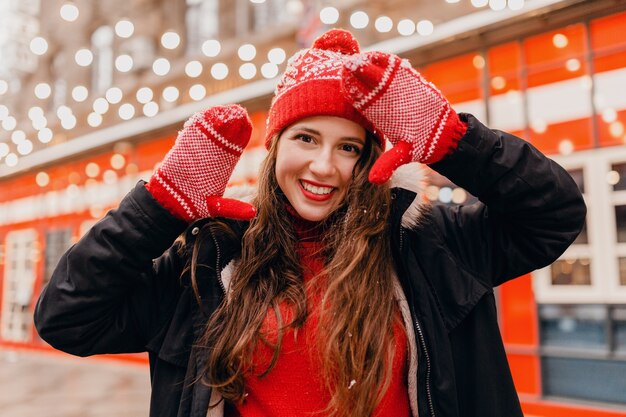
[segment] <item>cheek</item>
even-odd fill
[[[342,183],[345,186],[349,186],[352,181],[353,177],[353,171],[357,161],[351,160],[348,161],[344,161],[339,167],[339,170]]]
[[[280,152],[280,147],[276,159],[275,172],[278,184],[284,190],[285,183],[287,178],[294,175],[297,170],[297,159],[292,156],[290,157],[285,157],[286,152]]]
[[[275,173],[276,179],[278,184],[281,189],[284,189],[284,166],[281,162],[280,159],[277,159],[275,169]]]

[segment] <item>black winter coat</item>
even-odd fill
[[[493,286],[554,262],[574,240],[584,224],[586,208],[577,186],[565,170],[524,141],[509,134],[488,129],[470,115],[460,115],[470,126],[455,152],[431,167],[480,199],[476,204],[457,207],[435,206],[418,211],[420,217],[410,226],[402,226],[402,220],[422,198],[414,191],[393,188],[393,253],[397,273],[410,307],[419,354],[417,377],[419,413],[421,417],[522,417],[498,327]],[[204,385],[191,383],[204,363],[192,345],[206,320],[225,297],[219,275],[225,265],[237,255],[240,248],[220,242],[211,234],[197,233],[212,220],[205,218],[187,227],[158,204],[141,183],[125,197],[118,208],[110,212],[61,258],[48,286],[43,290],[35,311],[35,323],[41,337],[56,348],[80,356],[104,353],[149,352],[152,386],[151,417],[205,417],[211,392]],[[208,236],[201,244],[199,263],[210,266],[197,271],[202,298],[199,306],[189,285],[188,273],[181,274],[197,236]],[[233,227],[242,234],[246,223],[232,222]],[[184,230],[186,244],[172,244]]]

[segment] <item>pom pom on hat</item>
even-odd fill
[[[360,48],[358,42],[350,32],[342,29],[333,29],[326,32],[317,38],[312,45],[312,49],[320,49],[337,52],[342,54],[349,55],[360,53]]]
[[[341,73],[345,63],[350,57],[360,53],[359,43],[351,33],[342,29],[331,29],[316,39],[310,49],[301,50],[291,57],[276,89],[268,115],[265,144],[268,149],[274,137],[298,120],[315,116],[332,116],[344,118],[359,124],[374,135],[384,150],[386,140],[353,105],[343,92]]]

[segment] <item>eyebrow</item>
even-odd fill
[[[287,130],[290,131],[305,131],[305,132],[320,136],[321,134],[320,132],[314,129],[308,127],[295,125]],[[360,138],[356,137],[347,136],[340,139],[345,140],[347,140],[355,142],[362,145],[365,143],[365,139]]]

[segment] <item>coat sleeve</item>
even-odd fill
[[[121,202],[118,208],[110,212],[73,246],[61,258],[49,282],[40,295],[34,314],[35,325],[41,337],[54,347],[72,354],[83,356],[102,353],[127,353],[144,351],[147,342],[160,327],[172,312],[180,289],[179,276],[184,264],[173,243],[187,225],[176,219],[156,202],[141,181]]]
[[[552,263],[568,248],[580,232],[585,222],[586,208],[583,198],[576,184],[566,171],[527,142],[510,134],[487,128],[471,115],[461,114],[462,118],[468,123],[468,131],[460,141],[456,152],[430,167],[477,197],[479,202],[472,205],[454,207],[434,206],[432,212],[440,238],[452,257],[487,286],[496,286],[506,281]]]

